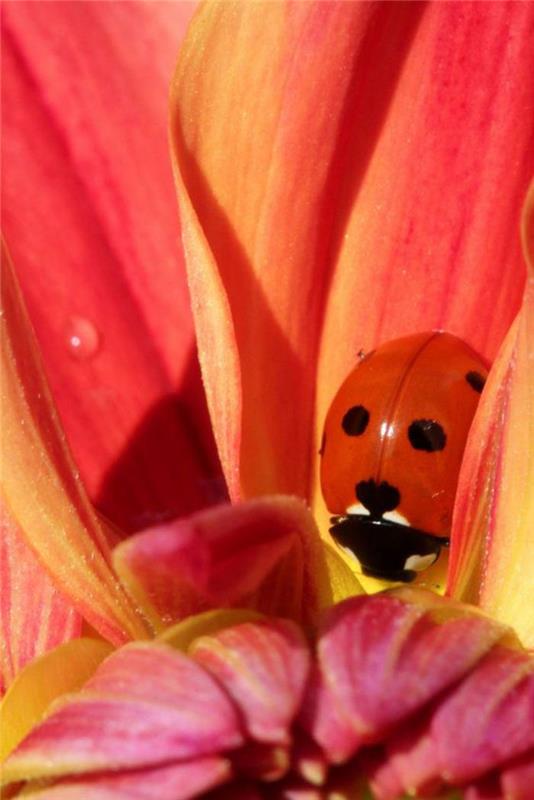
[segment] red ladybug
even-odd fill
[[[391,580],[410,581],[421,571],[436,561],[443,546],[448,546],[457,480],[467,436],[487,374],[487,364],[466,343],[449,333],[428,332],[401,338],[383,345],[366,355],[349,375],[334,398],[327,415],[321,448],[321,485],[326,504],[333,516],[331,532],[337,543],[357,557],[365,574]]]

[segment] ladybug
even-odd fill
[[[438,559],[442,547],[448,547],[457,481],[467,436],[487,375],[488,365],[469,345],[449,333],[434,331],[404,337],[387,343],[364,355],[342,385],[332,402],[326,418],[321,449],[321,487],[327,507],[332,516],[330,532],[340,546],[358,559],[364,574],[389,580],[408,582]]]

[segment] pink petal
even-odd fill
[[[98,498],[102,509],[118,524],[129,530],[142,528],[165,515],[190,512],[208,503],[212,487],[209,481],[216,468],[195,351],[191,316],[179,241],[179,227],[167,145],[167,88],[183,33],[194,8],[193,3],[16,3],[7,5],[3,17],[3,228],[17,267],[67,434],[92,499]]]
[[[523,652],[496,646],[479,666],[441,706],[434,715],[431,725],[432,738],[437,749],[443,777],[449,782],[455,784],[473,780],[510,759],[525,753],[534,747],[534,658]]]
[[[319,669],[314,664],[306,690],[306,700],[302,705],[299,720],[303,727],[313,738],[327,755],[330,762],[334,764],[343,763],[356,751],[360,744],[361,738],[352,725],[350,719],[346,716],[343,706],[338,704],[336,699],[327,686]]]
[[[376,342],[419,329],[447,327],[492,358],[519,306],[524,278],[516,234],[519,210],[531,170],[531,119],[524,111],[534,103],[532,8],[526,4],[457,7],[447,3],[420,4],[318,3],[268,3],[259,13],[256,4],[205,4],[194,19],[182,51],[172,93],[172,132],[186,253],[204,380],[223,465],[233,496],[287,490],[308,497],[312,491],[312,454],[326,408],[361,347],[371,349]]]
[[[361,744],[377,741],[395,725],[418,709],[470,670],[503,634],[503,628],[489,619],[469,614],[453,608],[447,613],[439,606],[434,610],[435,601],[430,594],[429,609],[422,605],[404,602],[391,595],[354,598],[336,606],[327,616],[318,646],[318,657],[326,694],[331,700],[335,715],[341,717],[353,732],[350,748],[352,753]],[[320,719],[328,714],[328,702],[324,699],[312,726],[321,729],[326,723]],[[421,603],[425,604],[428,593],[420,592]]]
[[[438,794],[444,783],[440,769],[440,764],[435,744],[430,731],[431,709],[405,730],[401,730],[388,742],[386,747],[388,758],[383,768],[387,776],[389,770],[396,777],[400,794],[402,790],[409,791],[415,791],[423,796],[427,795]],[[382,769],[372,779],[381,783],[383,776]],[[438,699],[435,704],[440,704]]]
[[[165,766],[141,769],[132,772],[110,773],[81,778],[67,779],[41,791],[30,792],[28,796],[40,800],[85,800],[89,797],[93,800],[189,800],[227,780],[230,775],[230,767],[228,762],[218,756]]]
[[[289,742],[289,729],[301,702],[309,667],[309,655],[305,641],[298,628],[288,621],[272,620],[264,623],[246,623],[223,631],[213,636],[202,637],[193,644],[191,652],[195,659],[213,674],[223,685],[239,707],[249,735],[261,742],[276,744],[285,744]]]
[[[36,657],[80,634],[81,618],[67,598],[60,593],[31,550],[26,544],[14,520],[9,519],[7,509],[2,507],[0,547],[0,638],[2,642],[0,649],[0,695],[4,692],[21,669]]]
[[[102,664],[80,693],[60,702],[45,720],[32,731],[7,760],[4,767],[5,779],[11,781],[25,778],[145,767],[211,755],[242,744],[238,715],[219,685],[195,662],[169,647],[159,644],[132,644],[117,651]]]
[[[240,606],[254,608],[265,613],[282,615],[300,620],[316,614],[319,601],[320,584],[326,582],[326,568],[313,518],[303,503],[297,498],[283,497],[265,497],[237,505],[222,505],[181,520],[154,528],[132,537],[120,545],[114,552],[114,564],[123,581],[158,630],[171,622],[216,606]]]

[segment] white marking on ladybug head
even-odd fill
[[[395,522],[401,525],[409,527],[410,525],[409,520],[397,511],[388,511],[383,514],[382,518],[390,521]]]
[[[389,511],[382,514],[382,519],[397,523],[398,524],[409,527],[410,525],[409,520],[397,511]],[[361,504],[359,503],[355,503],[346,508],[346,514],[349,515],[370,516],[370,511]]]
[[[346,508],[346,513],[349,515],[365,515],[369,516],[370,514],[369,510],[365,508],[362,504],[356,503],[351,505]]]
[[[437,561],[438,555],[434,553],[433,554],[423,555],[413,555],[407,558],[404,565],[404,569],[407,570],[419,572],[424,570]]]

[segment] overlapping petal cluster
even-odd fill
[[[527,800],[531,789],[534,736],[531,713],[534,696],[534,663],[504,626],[459,604],[452,604],[421,590],[402,591],[348,599],[327,613],[316,638],[309,642],[295,623],[270,617],[229,626],[223,615],[210,617],[214,630],[198,637],[179,625],[168,642],[128,644],[105,659],[79,693],[61,698],[4,763],[4,775],[9,781],[31,779],[26,796],[47,800],[83,798],[148,798],[171,800],[194,797],[218,786],[225,790],[213,797],[280,798],[358,798],[369,780],[376,799],[393,800],[406,792],[438,797],[450,786],[462,786],[467,798],[482,798],[488,786],[510,799]]]
[[[171,90],[171,141],[186,268],[207,404],[231,503],[204,508],[219,485],[192,347],[192,329],[180,261],[159,103],[183,20],[192,10],[178,4],[11,4],[5,15],[8,161],[5,228],[39,341],[38,345],[7,253],[2,283],[2,425],[8,468],[2,472],[2,588],[3,774],[8,794],[51,800],[184,800],[191,797],[351,800],[370,791],[380,800],[411,794],[438,796],[458,786],[467,800],[529,800],[534,777],[534,663],[526,648],[534,645],[531,584],[534,519],[534,188],[523,211],[524,265],[516,228],[532,172],[534,14],[529,4],[267,3],[206,3],[197,12],[183,46]],[[331,544],[316,478],[316,446],[327,403],[359,352],[397,335],[440,326],[465,338],[494,362],[468,442],[458,488],[448,574],[431,573],[448,600],[418,588],[363,594],[385,587],[363,579]],[[47,190],[31,205],[20,177]],[[66,234],[50,274],[39,267]],[[63,30],[74,36],[64,49]],[[125,39],[139,42],[132,55]]]

